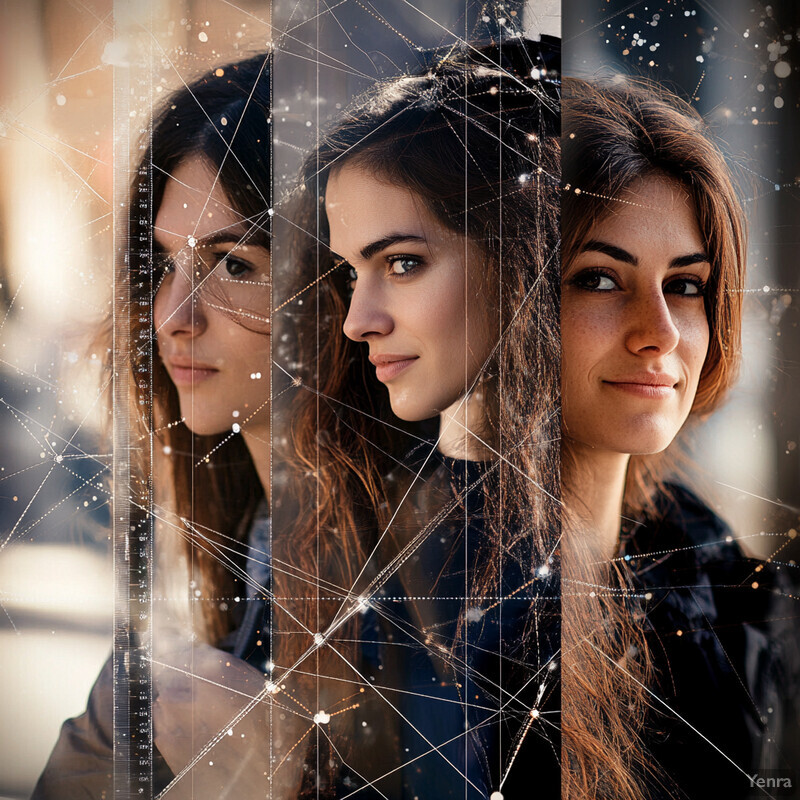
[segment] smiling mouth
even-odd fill
[[[376,368],[376,376],[378,380],[385,383],[391,380],[404,371],[418,359],[418,356],[403,356],[382,355],[378,356],[370,356],[369,359]]]
[[[627,381],[603,381],[604,384],[616,389],[639,397],[653,399],[662,399],[670,397],[674,393],[676,384],[672,383],[658,383]]]

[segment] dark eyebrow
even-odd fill
[[[677,268],[694,265],[693,264],[709,262],[708,256],[705,253],[700,252],[677,257],[671,260],[669,268]]]
[[[636,266],[638,265],[638,261],[635,256],[621,248],[607,243],[596,240],[590,240],[585,243],[581,249],[582,252],[591,251],[603,253],[616,260]]]
[[[582,252],[591,251],[603,253],[616,260],[636,266],[638,266],[638,260],[634,255],[619,247],[597,240],[589,240],[581,249]],[[708,262],[708,256],[704,253],[698,252],[673,258],[670,262],[668,268],[672,269],[684,267],[699,263]]]
[[[427,241],[422,237],[414,234],[402,233],[398,233],[389,235],[365,245],[360,251],[360,255],[363,260],[368,261],[375,255],[384,249],[392,245],[402,242],[411,242],[424,243]]]

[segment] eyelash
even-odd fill
[[[395,279],[402,280],[408,277],[425,266],[422,258],[418,256],[399,254],[387,257],[388,276]],[[395,272],[391,269],[396,263],[402,261],[410,261],[416,264],[404,272]],[[348,282],[352,292],[354,284],[358,278],[355,268],[348,264]]]
[[[570,280],[570,283],[580,289],[595,293],[604,293],[612,290],[592,288],[586,285],[587,279],[598,277],[605,277],[611,280],[619,289],[619,282],[613,271],[597,267],[582,270]],[[692,285],[697,288],[697,294],[688,294],[672,292],[667,293],[685,297],[704,297],[706,281],[695,275],[673,277],[666,283],[665,288],[675,283],[683,283]]]

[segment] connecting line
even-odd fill
[[[323,56],[335,64],[342,65],[338,67],[328,63],[325,67],[340,71],[348,75],[360,77],[373,82],[375,78],[352,67],[345,62],[319,50],[303,40],[290,35],[290,32],[315,20],[333,9],[329,9],[299,23],[291,28],[278,31],[280,39],[288,39],[309,49],[318,57]],[[264,20],[226,0],[221,0],[222,3],[231,7],[269,28],[271,32],[276,29],[272,24]],[[318,63],[314,59],[286,52],[286,54],[314,63]],[[274,49],[277,51],[277,44]]]
[[[390,800],[375,784],[385,776],[381,776],[374,781],[369,781],[360,773],[352,765],[348,764],[348,768],[360,778],[365,781],[365,786],[361,788],[372,788],[385,800]],[[346,764],[345,759],[330,736],[319,726],[316,727],[320,730],[334,752],[335,752],[342,764]],[[352,796],[352,792],[344,797]],[[362,791],[360,789],[355,791]]]
[[[196,764],[227,735],[227,731],[234,727],[258,705],[266,699],[269,693],[265,687],[256,697],[255,695],[234,717],[227,726],[223,727],[196,755],[173,779],[155,798],[158,800],[163,797],[189,772],[193,769]]]
[[[227,144],[222,134],[203,106],[198,103],[197,104],[214,130],[222,141],[226,148],[225,160],[230,153],[236,162],[240,167],[247,178],[251,181],[251,185],[258,191],[257,184],[250,175],[235,153],[232,153],[231,146]],[[149,35],[158,48],[162,57],[169,65],[181,81],[184,88],[189,89],[188,85],[179,71],[153,32],[142,25],[144,32]],[[262,74],[267,59],[266,58],[258,77],[253,86],[252,90],[245,107],[246,108]],[[267,205],[269,205],[269,201],[259,192],[260,198]],[[219,170],[213,184],[216,185],[216,181],[219,175]],[[238,123],[241,124],[244,112]],[[197,101],[192,93],[192,97]],[[235,137],[235,131],[232,139]]]
[[[750,496],[796,513],[800,512],[799,508],[783,503],[779,501],[775,501],[770,499],[720,481],[715,481],[717,484],[733,490]]]
[[[588,639],[584,641],[591,646],[594,650],[621,670],[632,680],[649,694],[654,699],[687,726],[729,762],[729,763],[750,780],[751,776],[735,762],[707,737],[657,695],[648,687],[632,675],[627,669],[610,657]],[[766,796],[775,800],[774,796],[770,794],[762,787],[758,787],[761,788]]]
[[[436,746],[431,748],[410,759],[377,777],[374,781],[347,794],[342,796],[339,800],[345,800],[369,788],[373,788],[379,792],[375,784],[402,769],[406,768],[421,759],[437,751]],[[476,731],[488,726],[494,720],[488,720],[443,742],[438,746],[443,747],[452,743],[466,736],[468,733]]]
[[[352,664],[334,647],[329,644],[330,650],[340,658],[360,679],[363,683],[371,688],[385,704],[389,706],[401,719],[431,747],[433,751],[437,752],[445,762],[449,765],[470,785],[477,790],[480,791],[478,787],[448,759],[444,753],[408,720],[394,704],[361,674],[357,668]]]
[[[155,329],[156,334],[181,310],[185,304],[191,302],[194,297],[211,278],[214,273],[213,268],[193,288],[191,292],[163,322],[159,327]],[[261,222],[266,215],[268,215],[268,211],[263,211],[253,217],[241,220],[241,222],[253,222],[253,226],[249,229],[239,238],[234,247],[234,251],[238,247],[245,244],[252,234],[259,229]],[[226,226],[213,232],[209,235],[225,230],[230,226]],[[194,250],[191,250],[190,258],[194,258]],[[202,258],[198,257],[202,263]]]

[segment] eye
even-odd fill
[[[388,259],[390,273],[394,275],[405,275],[419,268],[422,264],[422,259],[411,256],[400,255],[398,256],[390,256]]]
[[[604,270],[598,268],[582,270],[573,277],[570,283],[578,288],[589,291],[602,292],[607,292],[615,290],[618,286],[615,277]]]
[[[689,276],[674,279],[668,282],[664,289],[665,293],[674,294],[681,296],[694,297],[703,296],[705,292],[705,282],[700,277],[694,276]]]
[[[225,269],[228,275],[233,278],[240,278],[245,276],[253,270],[251,268],[247,263],[229,255],[228,254],[220,263]]]

